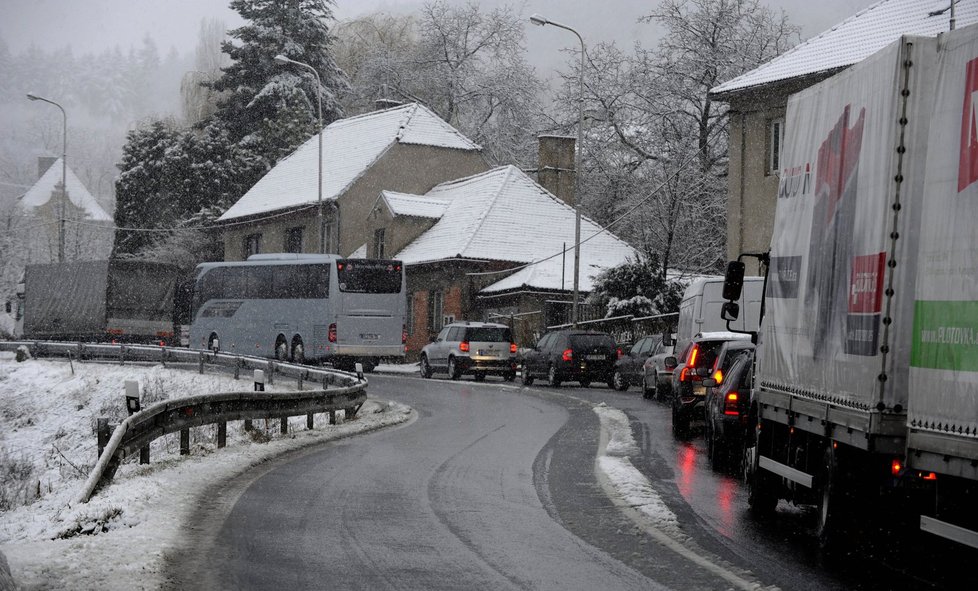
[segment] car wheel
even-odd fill
[[[548,385],[554,388],[560,387],[561,381],[558,375],[555,365],[551,364],[548,371]]]
[[[515,381],[516,374],[514,370],[513,372],[508,372],[504,374],[503,375],[503,379],[508,382],[512,382]]]
[[[527,386],[531,386],[534,382],[534,378],[529,369],[526,363],[524,363],[521,368],[521,380],[523,385]]]
[[[422,355],[420,361],[420,374],[422,378],[426,379],[431,378],[433,372],[427,357],[426,355]]]
[[[458,366],[457,361],[455,357],[450,357],[448,363],[448,375],[451,380],[458,380],[461,376],[461,371]]]
[[[643,399],[651,399],[654,395],[654,390],[651,390],[648,386],[648,376],[644,376],[642,382],[641,387],[641,391]]]
[[[485,381],[486,377],[486,373],[484,372],[475,372],[473,376],[475,381],[477,382],[481,382]]]
[[[612,377],[612,386],[614,390],[621,391],[627,391],[629,385],[623,374],[619,371],[615,370]]]
[[[706,428],[706,435],[709,459],[713,468],[719,471],[725,468],[724,462],[725,456],[722,440],[718,438],[716,431],[711,420],[707,419]]]
[[[580,387],[587,388],[591,385],[591,380],[586,378],[584,378],[579,380]]]
[[[672,413],[672,428],[674,437],[682,439],[687,436],[689,429],[689,417],[679,408],[674,403]]]

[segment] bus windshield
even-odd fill
[[[341,292],[352,293],[362,293],[385,294],[400,293],[402,286],[402,267],[400,261],[382,260],[350,259],[336,261],[338,285]]]

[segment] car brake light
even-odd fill
[[[571,349],[567,349],[563,351],[562,356],[562,360],[565,361],[569,362],[573,360],[573,350]]]
[[[517,353],[517,347],[516,343],[511,343],[510,346],[510,353]]]
[[[623,356],[623,352],[621,348],[619,347],[617,348],[616,349],[616,354],[618,359],[622,358]]]
[[[689,369],[689,367],[684,367],[681,372],[680,375],[680,382],[684,382],[687,381],[687,377]]]
[[[329,325],[328,332],[328,341],[332,343],[337,342],[337,323],[333,323]]]
[[[729,392],[725,398],[724,413],[726,415],[738,415],[739,413],[737,406],[739,396],[737,392]]]
[[[459,343],[459,350],[462,352],[469,352],[470,348],[470,345],[468,341],[463,341]]]
[[[406,344],[407,340],[407,331],[406,324],[402,324],[402,344]]]
[[[694,345],[690,355],[690,358],[687,364],[688,367],[694,367],[695,369],[696,361],[698,354],[699,347],[697,343],[696,345]]]
[[[902,460],[899,458],[893,458],[891,462],[891,472],[893,476],[900,476],[904,468],[902,464]]]

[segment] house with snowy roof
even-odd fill
[[[961,27],[978,22],[978,0],[959,0],[955,2],[952,22],[951,0],[881,0],[757,68],[711,89],[711,99],[729,103],[729,144],[727,248],[728,258],[733,259],[743,252],[763,252],[768,250],[772,236],[786,108],[788,97],[861,61],[905,34],[935,36],[955,26]]]
[[[113,240],[113,218],[99,203],[69,166],[64,167],[61,158],[41,157],[38,161],[39,179],[16,202],[13,214],[9,220],[9,230],[20,246],[24,264],[49,263],[58,261],[59,245],[59,233],[64,225],[64,260],[94,260],[107,258],[111,251]],[[67,191],[62,191],[62,173],[67,186]]]
[[[573,285],[573,248],[575,233],[575,209],[514,166],[503,166],[468,177],[443,183],[420,195],[382,190],[368,219],[373,233],[384,238],[385,254],[403,261],[407,270],[409,306],[408,353],[417,353],[445,323],[457,319],[507,322],[514,327],[518,342],[531,343],[546,326],[563,323]],[[636,250],[586,217],[581,218],[580,292],[591,292],[595,277],[604,270],[637,257]]]
[[[274,167],[217,220],[222,225],[225,260],[242,260],[252,254],[264,252],[320,253],[320,243],[324,245],[323,251],[349,256],[370,242],[364,223],[379,193],[384,190],[423,193],[441,182],[486,171],[488,167],[479,147],[423,105],[407,104],[333,122],[322,130],[322,186],[317,186],[320,178],[318,136],[312,137]]]

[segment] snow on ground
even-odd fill
[[[16,363],[11,354],[0,355],[0,501],[0,551],[7,556],[15,581],[23,589],[157,589],[163,582],[161,569],[168,551],[180,544],[178,534],[197,498],[209,484],[233,476],[286,451],[406,421],[413,411],[399,404],[369,399],[354,420],[331,426],[326,415],[316,415],[314,431],[305,431],[305,416],[291,418],[288,435],[278,435],[279,421],[255,421],[256,432],[244,433],[241,421],[228,424],[228,448],[216,449],[216,425],[191,430],[191,456],[179,456],[179,434],[168,435],[152,443],[151,464],[142,466],[133,460],[121,465],[112,483],[96,493],[87,505],[75,501],[97,456],[95,425],[97,417],[109,417],[116,424],[125,416],[124,381],[137,379],[144,385],[143,404],[200,393],[250,390],[251,381],[155,366],[85,364],[38,360]],[[285,390],[293,384],[281,379],[267,390]]]
[[[602,405],[594,406],[594,411],[599,417],[603,431],[607,433],[608,440],[597,460],[598,466],[625,504],[637,510],[651,521],[652,525],[667,531],[675,531],[678,526],[678,521],[675,515],[661,499],[646,477],[631,464],[627,456],[638,453],[638,447],[634,440],[627,415],[620,410]]]

